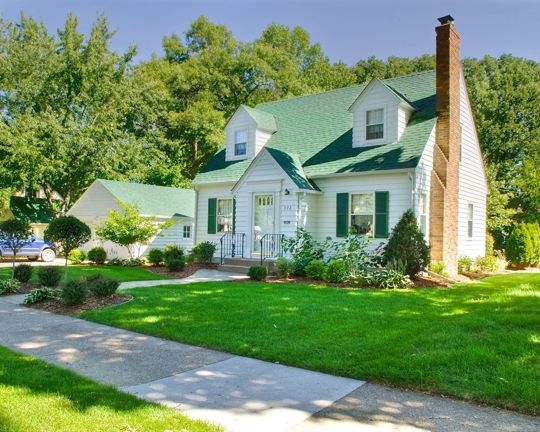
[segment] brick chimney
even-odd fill
[[[430,209],[430,233],[431,255],[432,261],[443,261],[446,265],[446,271],[451,274],[457,274],[458,203],[459,171],[460,121],[460,75],[461,71],[460,56],[460,37],[455,28],[452,17],[449,15],[438,19],[441,25],[436,28],[436,108],[438,116],[436,127],[436,141],[434,151],[434,163],[431,182]]]

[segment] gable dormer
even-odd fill
[[[390,87],[376,78],[373,78],[360,94],[348,110],[353,114],[353,147],[360,147],[390,144],[398,141],[402,134],[414,109],[408,102]]]
[[[229,121],[225,129],[226,135],[226,160],[231,161],[249,159],[257,155],[277,129],[276,121],[273,115],[267,112],[241,105]]]

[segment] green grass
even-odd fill
[[[136,298],[132,302],[113,308],[84,312],[82,318],[144,333],[234,353],[339,375],[471,399],[540,415],[540,273],[495,276],[472,283],[457,285],[449,289],[421,289],[400,291],[364,290],[351,290],[293,284],[237,283],[209,283],[134,289],[127,291]]]
[[[135,431],[174,431],[187,430],[195,432],[205,432],[222,430],[203,422],[190,420],[185,416],[170,409],[138,399],[134,396],[121,392],[110,386],[102,385],[68,371],[46,363],[29,356],[18,354],[0,346],[0,432],[55,431],[59,432],[84,431],[116,431],[120,432]]]
[[[159,275],[143,268],[139,267],[126,267],[116,266],[94,265],[74,265],[72,266],[68,266],[68,280],[76,279],[82,276],[88,276],[96,273],[100,273],[104,275],[115,279],[121,282],[156,280],[168,279],[169,277],[163,275]],[[6,279],[11,277],[11,267],[9,268],[0,268],[0,279]],[[35,267],[33,274],[32,281],[37,283],[37,275],[38,267]]]

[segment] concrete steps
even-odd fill
[[[222,271],[242,274],[246,274],[251,266],[260,265],[260,259],[254,258],[224,258],[224,264],[218,265],[218,270]],[[268,267],[270,273],[273,269],[273,262],[268,260],[264,260],[264,265]]]

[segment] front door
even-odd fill
[[[275,218],[274,205],[274,195],[270,194],[263,195],[254,195],[254,212],[253,235],[253,250],[254,254],[261,254],[261,248],[260,239],[266,234],[270,234],[274,233]]]

